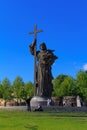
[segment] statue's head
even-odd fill
[[[46,44],[44,42],[40,44],[40,49],[42,50],[46,50],[47,48],[46,49]]]

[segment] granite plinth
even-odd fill
[[[47,99],[49,98],[45,97],[35,96],[31,99],[30,103],[31,109],[32,110],[38,107],[38,105],[43,106],[41,107],[46,106],[47,106]]]

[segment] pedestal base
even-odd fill
[[[46,106],[47,106],[47,99],[49,98],[45,97],[42,97],[36,96],[32,98],[30,102],[31,110],[33,110],[39,106],[37,105],[43,106],[41,107]]]

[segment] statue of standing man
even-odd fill
[[[35,54],[36,39],[35,37],[33,43],[28,47],[30,47],[30,51],[32,55],[35,55],[36,53],[36,63],[35,68],[36,66],[35,71],[35,76],[36,74],[35,79],[35,96],[49,97],[50,98],[52,94],[53,88],[52,80],[53,78],[51,71],[52,66],[55,61],[57,58],[58,57],[53,54],[53,50],[48,50],[45,43],[41,43],[40,46],[40,50],[36,51],[36,52]]]

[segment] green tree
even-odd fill
[[[86,101],[87,99],[87,71],[83,71],[81,70],[77,73],[76,82],[77,80],[76,84],[77,82],[77,87],[79,91],[79,95],[82,96]]]
[[[27,82],[24,87],[24,90],[26,94],[25,95],[25,99],[29,98],[27,97],[32,97],[34,94],[34,86],[32,82]]]
[[[23,79],[19,76],[17,76],[13,82],[13,84],[14,96],[17,100],[18,101],[19,99],[21,104],[21,99],[23,99],[23,95],[24,85]]]
[[[53,96],[60,96],[58,97],[66,96],[70,96],[75,94],[75,90],[76,86],[75,83],[75,79],[70,76],[64,75],[60,75],[53,81],[54,89]]]
[[[67,76],[68,75],[64,75],[62,74],[58,76],[53,80],[53,90],[54,90],[52,95],[55,96],[61,96],[60,89],[61,89],[61,85],[64,80]]]
[[[67,76],[61,84],[61,87],[60,92],[62,96],[69,96],[76,95],[74,91],[75,91],[76,86],[75,85],[75,80],[70,76],[68,76],[68,78]]]
[[[6,79],[3,79],[2,84],[1,88],[2,86],[2,96],[5,101],[5,107],[6,105],[7,100],[11,98],[11,92],[10,94],[11,85],[10,80],[8,78],[4,78]]]
[[[3,98],[3,93],[2,88],[2,84],[0,84],[0,98]]]

